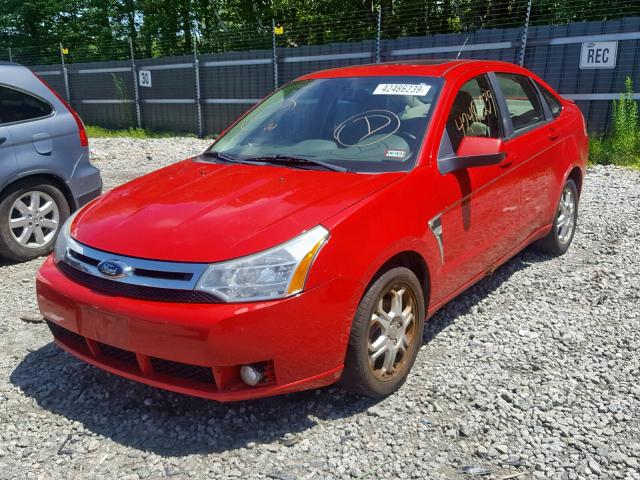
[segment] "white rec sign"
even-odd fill
[[[138,72],[139,86],[144,87],[152,87],[152,82],[151,71],[147,70],[139,70]]]
[[[618,43],[617,41],[603,41],[601,42],[586,42],[582,43],[580,62],[579,69],[612,69],[616,67],[616,62]]]

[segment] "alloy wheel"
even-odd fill
[[[411,286],[401,283],[393,283],[387,287],[379,297],[370,321],[368,341],[369,361],[369,367],[376,378],[382,381],[389,381],[404,373],[407,363],[411,357],[408,353],[416,339],[417,321],[416,323],[417,303],[416,296]]]
[[[41,191],[34,190],[26,192],[16,199],[9,210],[9,229],[14,240],[21,245],[28,248],[39,248],[49,243],[55,235],[59,227],[60,215],[58,206],[51,196]]]
[[[556,223],[556,231],[559,242],[565,244],[571,239],[575,225],[576,199],[574,193],[571,189],[564,187],[558,208]]]

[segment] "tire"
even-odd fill
[[[355,393],[377,398],[386,396],[394,392],[404,383],[417,355],[422,341],[425,313],[425,303],[422,288],[418,279],[412,271],[403,267],[395,267],[377,277],[369,287],[361,300],[352,324],[343,375],[341,381],[344,388]],[[410,306],[414,317],[409,321],[410,314],[397,315],[397,311],[406,312]],[[393,303],[392,298],[400,299],[400,303]]]
[[[568,249],[574,236],[578,215],[578,201],[579,199],[576,185],[574,181],[570,179],[564,185],[556,211],[552,227],[547,236],[533,243],[534,249],[540,252],[557,256],[564,254]]]
[[[36,179],[25,179],[10,186],[4,193],[0,203],[0,256],[15,262],[27,261],[48,254],[53,248],[59,229],[70,214],[70,207],[63,193],[55,186]]]

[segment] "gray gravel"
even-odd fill
[[[478,478],[546,478],[557,479],[602,478],[640,479],[640,260],[640,173],[611,167],[590,168],[581,204],[581,217],[574,243],[565,257],[553,259],[525,251],[440,311],[428,325],[424,344],[407,384],[396,394],[380,402],[351,396],[333,388],[257,401],[225,405],[165,392],[123,380],[80,362],[53,346],[45,325],[34,322],[34,274],[42,259],[20,265],[0,264],[2,283],[0,321],[0,478],[269,478],[282,480],[348,478]],[[108,187],[202,150],[207,143],[192,139],[133,140],[99,139],[92,141],[95,163],[101,167]]]

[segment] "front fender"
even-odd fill
[[[420,188],[418,184],[424,181],[423,175],[414,175],[415,171],[401,180],[341,212],[324,223],[331,232],[331,238],[320,253],[312,269],[310,280],[312,284],[318,284],[340,275],[348,280],[349,288],[344,328],[346,339],[358,305],[367,287],[385,263],[398,254],[405,252],[415,252],[425,261],[431,286],[442,276],[442,263],[436,239],[427,223],[439,209],[439,203],[434,199],[435,195]],[[430,298],[425,299],[426,305],[431,304],[433,288],[429,288]]]

